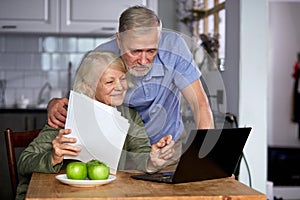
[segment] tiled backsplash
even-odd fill
[[[61,93],[63,97],[67,94],[68,82],[68,63],[71,62],[72,66],[71,72],[73,81],[76,70],[84,54],[88,51],[93,49],[100,44],[109,39],[110,38],[92,37],[76,37],[56,36],[34,35],[8,34],[0,35],[0,80],[5,80],[6,84],[5,97],[5,106],[14,106],[18,100],[23,96],[29,99],[31,105],[36,105],[38,100],[38,96],[41,89],[47,82],[51,85],[52,91],[58,91],[57,94]],[[46,97],[47,99],[51,98],[51,95]]]

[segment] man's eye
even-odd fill
[[[134,55],[136,55],[140,53],[142,51],[140,50],[133,50],[130,52]]]
[[[153,49],[146,51],[150,54],[154,54],[158,51],[156,49]]]

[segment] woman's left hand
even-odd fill
[[[148,164],[148,168],[151,170],[156,170],[165,166],[172,163],[172,158],[175,152],[174,147],[175,142],[172,139],[172,135],[168,135],[163,137],[155,144],[153,144],[151,149],[150,156],[150,163]]]

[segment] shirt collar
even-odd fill
[[[155,77],[164,76],[165,72],[164,74],[164,69],[163,64],[160,60],[159,57],[159,53],[158,53],[155,58],[153,62],[152,67],[149,73],[145,76],[145,80],[149,80],[153,77]]]

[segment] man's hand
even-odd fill
[[[67,113],[66,109],[63,107],[68,105],[68,99],[66,98],[54,98],[49,102],[47,107],[48,113],[48,123],[51,127],[56,128],[62,127],[62,129],[65,125],[65,124]]]
[[[170,135],[166,135],[168,136],[163,137],[155,144],[153,144],[151,150],[150,155],[150,159],[148,163],[148,170],[153,171],[154,171],[172,163],[174,161],[172,160],[175,150],[174,151],[174,146],[175,142],[172,140],[172,136]]]
[[[69,129],[61,129],[56,137],[52,142],[53,149],[52,150],[52,166],[54,166],[63,161],[65,155],[74,156],[78,155],[81,149],[78,147],[68,144],[69,143],[76,143],[76,138],[70,138],[63,136],[71,133],[71,130]]]

